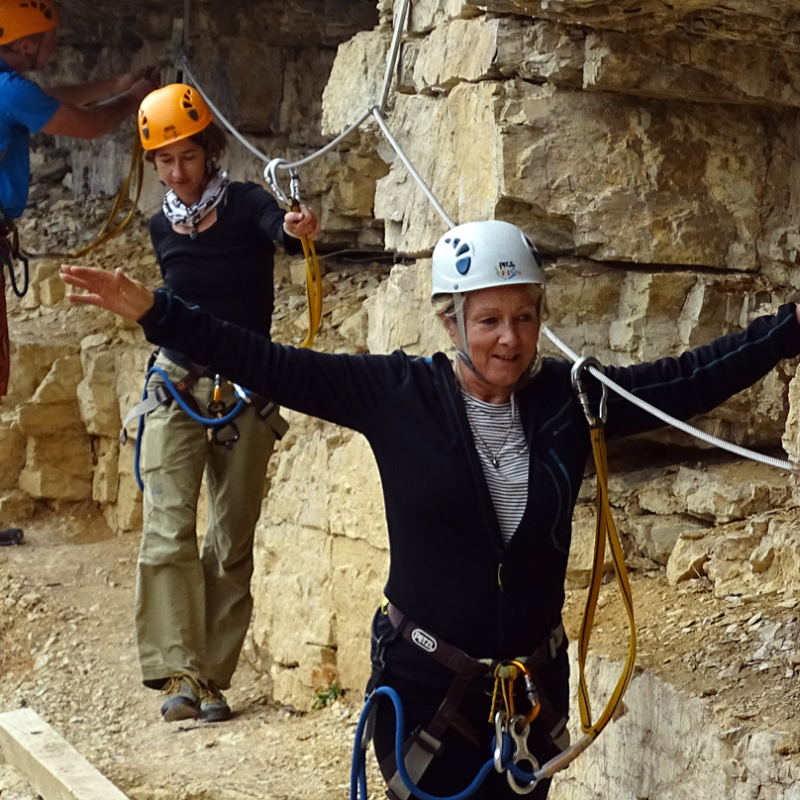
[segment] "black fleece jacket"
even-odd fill
[[[504,546],[450,361],[442,352],[429,359],[410,357],[399,350],[389,355],[333,355],[283,346],[214,318],[162,290],[156,293],[154,307],[139,321],[149,341],[182,351],[187,357],[289,407],[363,433],[373,449],[381,475],[391,550],[390,573],[385,592],[391,602],[428,630],[476,657],[513,658],[530,652],[560,619],[574,505],[591,448],[586,420],[570,384],[570,364],[547,358],[539,375],[518,394],[518,405],[531,456],[528,503],[519,527],[508,545]],[[800,330],[793,305],[784,305],[775,317],[759,317],[744,331],[726,336],[678,357],[624,368],[606,368],[608,376],[636,395],[682,420],[709,410],[762,377],[782,359],[800,354]],[[607,436],[617,437],[654,428],[657,423],[649,414],[612,394],[609,404]],[[597,393],[597,382],[587,374],[587,381]]]

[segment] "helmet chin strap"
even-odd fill
[[[488,379],[480,373],[474,365],[469,354],[469,348],[467,336],[464,310],[465,304],[465,294],[457,291],[453,296],[457,323],[460,339],[462,344],[462,348],[456,346],[455,351],[460,363],[462,363],[474,373],[479,379],[485,383],[489,383]]]

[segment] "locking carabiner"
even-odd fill
[[[212,443],[230,450],[240,437],[239,428],[231,420],[228,424],[211,426],[210,430]],[[216,373],[214,381],[211,400],[207,403],[207,409],[216,419],[220,419],[228,413],[228,406],[222,401],[222,377]],[[237,394],[241,393],[241,388],[233,384],[234,390]]]
[[[572,367],[570,375],[572,386],[577,395],[587,420],[591,428],[602,428],[605,424],[607,417],[607,406],[608,390],[605,384],[602,384],[602,392],[597,415],[596,417],[590,409],[589,399],[582,382],[581,373],[590,366],[604,372],[602,364],[594,357],[586,356],[577,360]]]

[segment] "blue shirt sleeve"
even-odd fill
[[[60,101],[42,90],[37,84],[17,73],[12,73],[7,75],[2,87],[2,108],[4,115],[26,128],[32,133],[38,132],[49,122],[60,106]]]

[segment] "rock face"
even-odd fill
[[[625,697],[623,711],[582,755],[554,779],[551,796],[557,800],[614,796],[630,800],[638,797],[703,798],[733,798],[757,795],[773,797],[792,797],[800,775],[796,765],[787,763],[781,752],[784,736],[780,733],[747,733],[741,726],[724,729],[717,723],[708,700],[688,696],[648,672],[641,672],[633,678]],[[621,665],[590,658],[587,668],[587,683],[604,695],[613,690]],[[573,694],[576,690],[575,645],[571,645]],[[572,742],[580,739],[580,731],[572,728]],[[687,779],[687,767],[690,763],[692,775]]]

